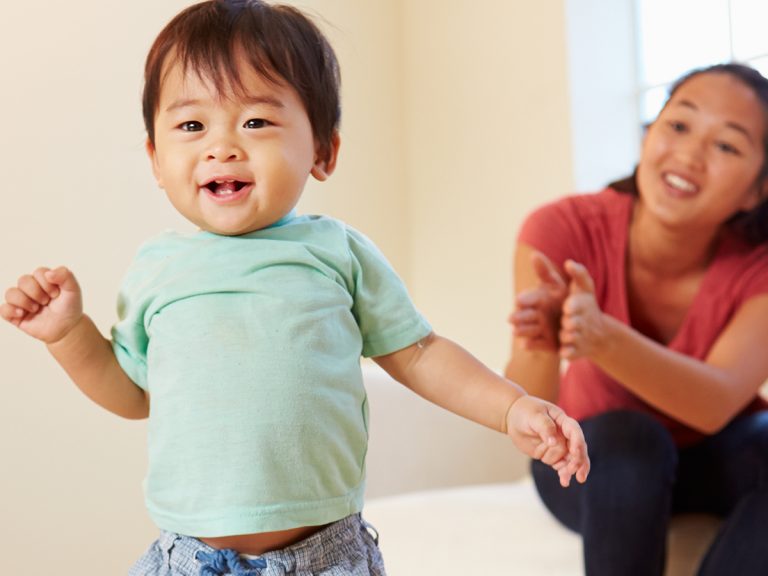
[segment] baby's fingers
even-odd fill
[[[540,458],[541,462],[558,470],[560,463],[565,464],[566,462],[567,449],[564,442],[561,440],[552,445],[547,445],[546,449]]]
[[[571,443],[568,458],[568,471],[574,475],[579,483],[584,483],[585,482],[590,471],[591,465],[587,449],[586,443],[580,444],[575,444]]]
[[[563,432],[567,439],[569,447],[567,459],[567,469],[571,475],[575,475],[577,480],[581,483],[585,482],[590,470],[590,462],[587,445],[581,428],[576,421],[568,417],[562,426]]]
[[[17,288],[23,292],[28,297],[37,303],[45,306],[50,301],[50,297],[48,293],[42,285],[40,279],[44,275],[40,268],[34,273],[21,276],[18,281]],[[48,282],[43,279],[43,281],[48,286]]]
[[[570,481],[574,474],[569,465],[568,458],[567,456],[563,458],[552,464],[549,465],[553,470],[557,472],[560,481],[561,487],[567,487],[570,485]]]
[[[9,322],[18,326],[18,325],[24,317],[25,313],[23,309],[13,306],[7,303],[0,304],[0,317]]]
[[[48,278],[50,272],[50,268],[40,267],[33,274],[34,279],[38,282],[41,288],[43,289],[50,299],[56,298],[60,292],[58,285],[51,283]]]
[[[37,313],[40,309],[40,304],[23,290],[18,287],[12,287],[7,290],[5,294],[6,303],[12,307],[23,312],[32,313]],[[19,317],[18,311],[13,313],[14,317]]]
[[[531,421],[531,428],[540,438],[545,443],[550,446],[554,446],[557,442],[557,425],[549,416],[546,412],[538,412]]]
[[[586,480],[590,469],[590,463],[589,458],[585,456],[583,459],[574,459],[569,455],[560,462],[556,463],[553,467],[558,473],[562,487],[567,487],[570,483],[570,478],[575,477],[578,482],[583,484]]]
[[[568,466],[566,465],[556,469],[559,477],[560,483],[563,488],[567,488],[570,484],[570,481],[573,476],[572,472],[570,471]]]
[[[578,469],[575,474],[576,478],[579,483],[583,483],[586,482],[591,466],[589,458],[588,459],[588,455],[583,463]]]
[[[67,268],[63,266],[60,266],[56,268],[45,272],[45,279],[58,286],[62,291],[79,291],[79,285],[73,273]]]

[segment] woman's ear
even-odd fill
[[[145,144],[145,149],[150,160],[154,176],[159,187],[164,188],[163,184],[155,147],[148,137]]]
[[[335,130],[328,145],[316,145],[315,156],[315,160],[310,174],[318,181],[324,181],[334,172],[338,156],[340,144],[340,136],[337,130]]]

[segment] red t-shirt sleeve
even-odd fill
[[[584,249],[582,225],[574,208],[574,203],[569,197],[554,202],[546,204],[533,211],[525,220],[518,236],[518,243],[527,245],[541,252],[560,267],[568,258],[583,262]]]

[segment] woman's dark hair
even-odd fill
[[[740,81],[754,92],[761,103],[766,121],[766,128],[763,140],[764,161],[757,179],[762,182],[768,179],[768,80],[761,73],[747,65],[736,63],[724,63],[695,69],[682,76],[671,86],[665,106],[681,86],[691,79],[702,74],[727,74]],[[756,245],[768,241],[768,197],[764,197],[756,207],[747,212],[740,212],[733,216],[728,224],[738,231],[749,242]],[[638,191],[636,178],[637,168],[632,175],[623,179],[610,183],[609,187],[619,192],[637,195]]]
[[[244,56],[254,71],[268,81],[287,84],[296,90],[307,112],[315,139],[324,154],[330,152],[332,139],[340,121],[340,76],[338,62],[332,47],[319,29],[300,11],[290,6],[271,5],[261,0],[208,0],[189,7],[172,19],[159,34],[152,46],[146,60],[144,89],[142,101],[144,122],[150,142],[154,143],[154,123],[164,78],[168,71],[166,64],[169,55],[181,64],[185,72],[191,70],[201,78],[209,80],[217,90],[231,90],[240,94],[244,90],[238,68],[239,57]]]

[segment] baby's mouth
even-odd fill
[[[226,196],[234,194],[238,192],[243,188],[249,184],[245,182],[236,180],[214,180],[204,185],[204,187],[212,193],[218,196]]]

